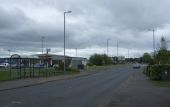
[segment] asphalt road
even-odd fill
[[[35,86],[28,87],[10,90],[2,91],[0,91],[0,107],[102,107],[106,106],[109,102],[109,100],[112,96],[112,94],[113,90],[120,86],[121,84],[125,82],[132,73],[136,71],[129,66],[124,66],[126,67],[118,67],[103,71],[87,76],[70,79],[58,81],[55,81]]]

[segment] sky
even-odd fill
[[[119,56],[123,56],[128,57],[128,49],[129,51],[129,57],[138,57],[142,56],[144,52],[153,52],[153,39],[152,32],[147,29],[155,29],[156,48],[158,49],[160,46],[160,40],[161,36],[166,37],[166,40],[170,40],[170,6],[170,0],[0,0],[0,57],[8,56],[9,54],[8,50],[12,50],[10,54],[18,54],[26,55],[37,54],[41,54],[42,48],[42,37],[44,37],[44,53],[48,47],[51,49],[51,54],[56,54],[63,55],[63,51],[64,13],[66,11],[72,11],[72,13],[66,14],[66,55],[75,56],[76,54],[76,47],[77,49],[77,56],[89,58],[88,57],[93,54],[96,53],[102,54],[107,53],[107,39],[109,45],[108,52],[109,56],[117,56],[117,41],[118,43],[118,52]]]

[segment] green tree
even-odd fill
[[[150,54],[148,53],[144,53],[142,59],[143,62],[146,63],[151,63],[152,59]]]
[[[90,55],[89,61],[90,65],[95,65],[99,66],[112,64],[112,58],[107,56],[106,54],[95,54],[91,56]]]
[[[156,55],[155,58],[155,63],[158,64],[169,64],[170,62],[170,51],[169,51],[165,49],[160,49]]]

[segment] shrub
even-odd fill
[[[78,69],[72,68],[66,68],[66,71],[71,72],[75,72],[79,73],[80,71]]]
[[[162,73],[165,71],[166,71],[170,72],[170,65],[168,64],[163,64],[161,65],[149,65],[146,70],[146,73],[145,74],[151,78],[149,79],[156,80],[161,80]]]

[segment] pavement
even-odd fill
[[[74,78],[84,76],[90,75],[91,74],[96,72],[92,71],[94,72],[89,72],[84,71],[80,72],[80,74],[63,75],[58,76],[46,77],[28,78],[15,80],[7,81],[0,82],[0,91],[8,90],[13,89],[21,88],[26,87],[37,85],[49,82],[61,80]]]
[[[126,81],[115,90],[113,91],[111,100],[107,107],[170,107],[170,88],[168,87],[161,87],[153,85],[152,81],[149,80],[141,71],[137,70],[126,80]]]

